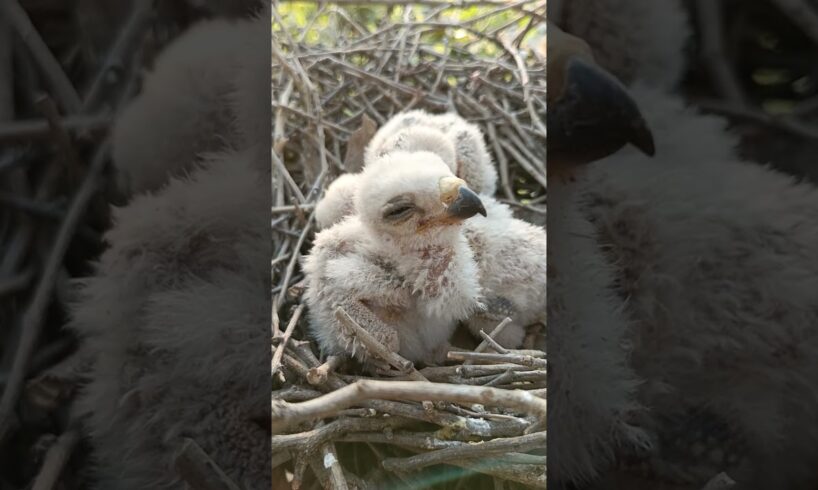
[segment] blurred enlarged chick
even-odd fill
[[[250,142],[269,141],[269,108],[267,104],[270,94],[269,62],[257,48],[269,38],[269,22],[264,22],[264,13],[254,19],[232,20],[217,19],[196,24],[168,45],[158,57],[152,71],[146,77],[141,91],[117,118],[113,131],[113,159],[120,190],[129,195],[157,189],[166,183],[169,177],[182,175],[195,167],[200,156],[208,152],[245,146]]]
[[[270,262],[269,221],[258,218],[269,214],[269,175],[259,171],[250,154],[229,152],[210,157],[186,177],[173,178],[158,192],[135,197],[128,205],[115,211],[115,224],[105,237],[111,246],[101,256],[93,276],[82,281],[79,301],[73,306],[71,325],[97,358],[76,407],[87,429],[98,490],[140,490],[146,488],[185,489],[171,463],[183,437],[193,438],[242,488],[269,488],[269,394],[269,272],[258,265]]]

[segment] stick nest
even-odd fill
[[[437,112],[454,111],[482,128],[500,173],[499,197],[522,215],[544,226],[545,172],[545,65],[536,48],[543,52],[545,1],[523,1],[464,10],[447,5],[344,8],[340,6],[284,7],[273,14],[273,265],[273,479],[302,487],[313,485],[335,488],[454,488],[458,483],[483,488],[545,487],[545,353],[537,350],[506,350],[486,334],[481,345],[449,354],[448,365],[419,369],[373,340],[341,309],[336,314],[373,354],[393,367],[377,376],[365,376],[353,362],[331,357],[322,361],[307,331],[298,258],[308,252],[314,231],[314,207],[327,185],[339,174],[361,170],[365,146],[380,125],[399,112],[417,108]]]

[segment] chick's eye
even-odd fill
[[[415,210],[414,205],[408,203],[404,203],[389,207],[384,211],[383,216],[384,220],[394,221],[401,220],[409,217]]]

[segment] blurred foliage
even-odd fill
[[[292,2],[279,5],[277,11],[282,23],[273,22],[273,34],[292,38],[313,45],[343,48],[349,39],[359,39],[361,32],[373,33],[385,28],[394,28],[396,37],[400,34],[400,24],[429,22],[429,26],[420,39],[430,48],[441,54],[449,52],[451,46],[465,47],[472,56],[487,57],[496,56],[501,48],[496,42],[482,37],[509,27],[508,32],[523,32],[530,22],[536,27],[536,20],[515,9],[507,9],[496,13],[497,7],[473,6],[462,8],[414,5],[367,5],[338,7],[307,2]],[[531,28],[524,34],[521,45],[534,36],[541,35],[537,29]],[[416,57],[409,57],[409,63],[418,62]],[[545,15],[544,6],[537,13]]]

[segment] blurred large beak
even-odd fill
[[[547,112],[548,146],[548,159],[562,164],[586,163],[601,158],[617,151],[629,142],[648,155],[655,154],[653,137],[637,105],[620,82],[595,64],[589,48],[584,42],[561,31],[552,24],[548,24],[548,107]]]
[[[457,221],[461,221],[469,218],[477,214],[487,215],[484,205],[476,193],[467,187],[464,180],[454,177],[444,177],[439,183],[441,202],[447,207],[445,212],[447,217]]]

